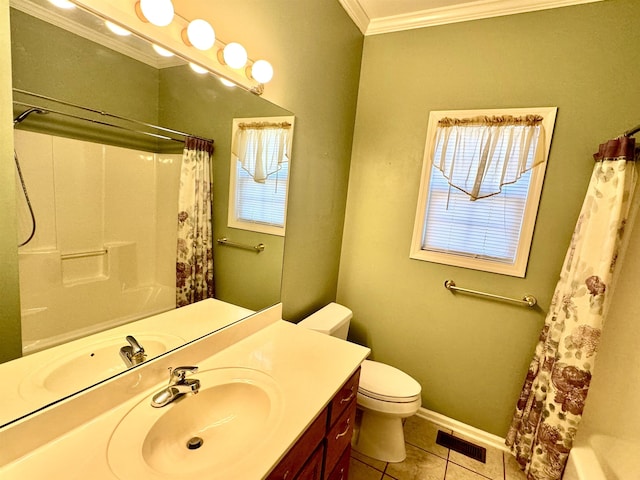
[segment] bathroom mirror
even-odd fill
[[[290,112],[240,88],[226,86],[211,74],[197,74],[181,59],[163,57],[153,51],[150,44],[134,37],[119,38],[105,29],[103,20],[76,8],[71,11],[59,9],[46,0],[11,0],[12,57],[14,97],[14,118],[33,105],[68,115],[33,113],[16,127],[16,154],[22,168],[24,187],[31,200],[37,230],[31,241],[19,249],[23,342],[27,352],[34,352],[137,319],[175,308],[175,225],[177,210],[171,211],[177,192],[183,143],[130,132],[132,124],[115,117],[124,117],[214,140],[212,176],[215,299],[255,311],[279,302],[284,238],[226,227],[232,118],[292,115]],[[23,240],[29,236],[33,223],[21,183],[17,180],[19,233]],[[48,315],[58,307],[41,303],[52,283],[58,289],[49,294],[55,303],[69,296],[71,303],[81,303],[79,313]],[[66,328],[78,318],[90,316],[92,311],[116,313],[116,318],[99,318],[96,325]],[[117,282],[107,288],[127,292],[115,300],[100,298],[99,289],[119,274]],[[216,243],[221,237],[242,245],[265,245],[261,253]],[[117,128],[77,119],[67,114],[88,116],[97,121],[121,125]],[[133,125],[137,129],[182,139],[174,134]],[[85,244],[79,238],[99,231],[101,237]],[[114,117],[78,110],[77,106],[107,112]],[[132,312],[117,311],[124,303],[133,305]],[[127,216],[123,224],[114,224],[113,218]],[[93,152],[82,158],[73,149]],[[62,253],[56,244],[64,241],[68,247]],[[69,212],[60,210],[65,203],[75,208]],[[75,296],[67,295],[72,288],[81,292]],[[47,268],[53,263],[58,265],[52,274]],[[136,230],[133,240],[125,234]],[[76,391],[91,386],[78,384]],[[59,321],[66,327],[56,330]],[[116,239],[118,231],[126,235]]]

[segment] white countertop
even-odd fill
[[[258,370],[271,376],[277,384],[282,402],[283,412],[268,442],[246,456],[233,472],[234,480],[255,480],[266,476],[368,355],[369,349],[296,326],[288,322],[278,320],[198,363],[200,370],[228,367],[242,367]],[[149,401],[152,394],[165,385],[159,384],[137,395],[22,457],[0,468],[0,476],[5,480],[33,478],[66,479],[86,479],[89,472],[92,479],[119,479],[109,468],[107,454],[110,437],[120,420],[138,403]],[[213,472],[206,472],[209,479],[226,478]]]

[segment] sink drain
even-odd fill
[[[200,448],[203,444],[204,440],[200,437],[193,437],[187,441],[186,445],[188,449],[193,450]]]

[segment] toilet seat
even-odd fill
[[[415,402],[421,398],[421,386],[417,381],[404,372],[394,367],[382,363],[369,360],[365,360],[361,366],[360,383],[358,391],[361,395],[368,397],[375,400],[394,403],[410,403]]]

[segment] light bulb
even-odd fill
[[[154,25],[162,27],[168,25],[172,22],[174,15],[174,8],[171,0],[140,0],[136,5],[136,13],[141,14],[146,20]]]
[[[223,54],[223,58],[225,63],[232,68],[242,68],[246,64],[247,60],[247,53],[244,47],[238,43],[234,42],[228,44],[224,47]]]
[[[273,77],[273,68],[269,62],[265,60],[257,60],[250,68],[250,74],[254,79],[260,83],[268,83]]]
[[[195,19],[188,24],[187,31],[187,37],[190,43],[196,48],[200,50],[208,50],[215,44],[215,33],[213,28],[207,21],[200,19]]]
[[[131,32],[109,21],[105,21],[105,24],[109,29],[110,30],[117,35],[122,36],[126,36],[131,35]]]
[[[152,48],[160,55],[164,57],[172,57],[174,54],[171,52],[163,48],[158,46],[159,45],[152,44]]]
[[[189,65],[191,69],[195,72],[199,74],[204,74],[208,72],[206,69],[196,64],[190,62]]]
[[[224,85],[228,87],[235,87],[236,85],[236,84],[224,78],[220,77],[219,78],[220,82]]]
[[[66,0],[49,0],[49,2],[56,6],[60,8],[68,9],[75,8],[74,4]]]

